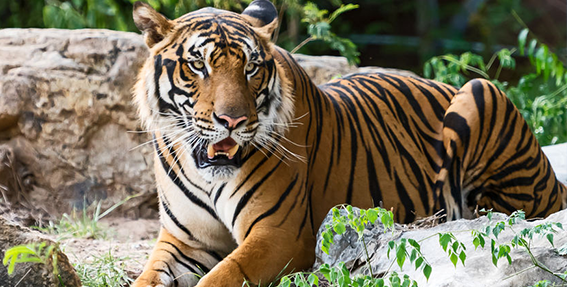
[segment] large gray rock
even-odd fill
[[[491,261],[490,241],[487,239],[485,248],[475,249],[472,243],[471,229],[482,230],[489,222],[488,217],[484,216],[474,220],[458,220],[438,225],[434,227],[410,229],[406,226],[397,225],[394,232],[385,232],[382,225],[368,227],[364,232],[364,236],[372,266],[373,274],[385,274],[390,271],[407,274],[413,279],[417,281],[419,286],[527,286],[541,280],[549,280],[553,282],[560,282],[557,278],[538,268],[527,268],[534,266],[527,252],[521,248],[513,249],[511,253],[512,261],[511,265],[504,259],[500,260],[496,268]],[[323,263],[334,265],[340,262],[345,262],[347,267],[355,274],[369,274],[366,265],[364,248],[355,231],[348,228],[346,234],[334,236],[334,243],[331,247],[328,255],[320,250],[321,242],[321,233],[327,224],[331,222],[332,215],[330,212],[319,231],[315,269]],[[392,240],[399,242],[400,238],[410,238],[420,241],[422,253],[432,267],[432,272],[428,282],[420,271],[415,271],[407,258],[402,271],[395,262],[395,253],[391,252],[391,258],[387,258],[388,242]],[[537,238],[532,241],[531,251],[536,259],[555,272],[561,273],[567,271],[567,256],[559,255],[556,249],[544,238]],[[464,266],[459,262],[455,268],[439,244],[437,234],[452,232],[458,240],[465,244],[467,257]],[[543,220],[538,220],[530,222],[522,221],[513,226],[513,231],[508,229],[498,236],[498,243],[510,243],[515,234],[524,229],[548,222],[559,222],[567,227],[567,209],[554,214]],[[567,232],[560,230],[554,237],[555,246],[560,247],[567,244]],[[504,214],[494,214],[491,224],[506,219]]]
[[[28,168],[33,177],[34,186],[28,192],[34,204],[43,207],[51,213],[69,211],[72,206],[82,207],[83,202],[90,203],[96,200],[107,199],[106,207],[130,195],[142,192],[147,194],[154,190],[154,182],[151,165],[151,145],[133,149],[148,140],[147,134],[140,134],[135,109],[131,103],[131,88],[135,81],[137,72],[148,54],[141,37],[136,34],[101,30],[5,29],[0,31],[0,141],[14,151],[16,162]],[[130,210],[132,215],[137,216],[150,211],[134,208],[148,198],[140,197],[125,205],[123,210]]]
[[[567,184],[567,142],[562,144],[542,147],[543,150],[550,162],[554,169],[557,178],[565,184]]]

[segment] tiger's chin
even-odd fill
[[[234,178],[238,173],[240,169],[233,166],[213,166],[201,169],[198,169],[198,172],[205,181],[209,182],[228,181]]]

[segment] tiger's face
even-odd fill
[[[269,145],[274,136],[285,131],[285,127],[293,113],[293,104],[284,74],[271,54],[272,45],[268,39],[273,27],[255,27],[253,18],[230,12],[208,8],[187,14],[173,21],[168,20],[149,7],[144,6],[145,11],[136,23],[145,34],[146,42],[151,49],[151,57],[145,66],[136,90],[136,100],[140,108],[140,114],[148,129],[159,131],[169,148],[175,148],[179,160],[194,167],[206,181],[227,180],[234,177],[243,163],[243,157],[252,149]],[[149,31],[143,27],[145,21],[151,21]]]

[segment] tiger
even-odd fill
[[[141,274],[131,286],[220,286],[267,285],[280,275],[309,268],[314,262],[317,231],[329,210],[338,204],[348,204],[362,208],[381,207],[392,210],[396,222],[407,223],[443,210],[448,220],[476,217],[475,210],[482,208],[508,213],[521,209],[529,217],[543,217],[566,207],[567,189],[559,181],[526,122],[504,93],[487,80],[473,79],[459,89],[433,80],[382,73],[354,73],[317,87],[290,54],[271,41],[278,24],[278,11],[269,0],[254,0],[241,14],[206,7],[170,21],[147,4],[135,2],[133,13],[134,21],[151,53],[140,71],[134,90],[134,99],[142,124],[151,136],[155,148],[154,163],[161,227],[156,244]]]

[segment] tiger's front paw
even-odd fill
[[[145,270],[140,276],[130,287],[168,287],[172,286],[173,281],[167,273],[160,270]]]

